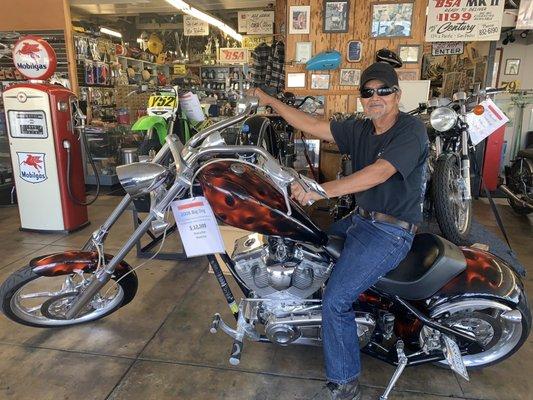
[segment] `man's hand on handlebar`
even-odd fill
[[[246,95],[251,97],[255,97],[259,99],[259,105],[261,106],[265,106],[269,105],[269,104],[272,99],[272,97],[267,94],[262,90],[256,87],[255,88],[251,88],[246,91]]]
[[[313,191],[305,191],[303,187],[298,183],[294,182],[291,186],[291,198],[295,200],[299,203],[304,206],[309,205],[313,203],[318,200],[325,198],[318,193]]]

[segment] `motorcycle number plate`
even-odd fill
[[[174,109],[176,106],[176,97],[174,96],[166,96],[152,95],[149,99],[148,104],[148,108],[167,108]]]
[[[459,348],[455,341],[446,335],[442,335],[444,340],[445,348],[445,353],[446,359],[452,370],[462,376],[465,380],[469,381],[469,376],[466,368],[464,364],[462,356]]]

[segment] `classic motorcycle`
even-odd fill
[[[35,258],[26,266],[11,275],[0,287],[1,308],[7,317],[21,324],[39,327],[63,327],[96,320],[112,313],[134,299],[138,284],[137,276],[124,258],[149,227],[167,225],[165,214],[173,200],[191,198],[198,183],[218,220],[252,232],[236,241],[233,255],[220,254],[242,292],[242,299],[238,304],[214,255],[206,255],[236,322],[233,328],[216,313],[211,324],[211,332],[215,333],[220,329],[234,339],[229,362],[234,365],[239,364],[245,340],[278,344],[282,346],[296,344],[321,345],[321,299],[331,272],[343,248],[343,239],[327,235],[312,222],[301,207],[290,199],[289,188],[294,181],[309,190],[324,194],[318,183],[280,165],[263,147],[244,145],[231,146],[224,143],[219,132],[243,120],[257,108],[257,99],[250,98],[241,114],[216,123],[192,137],[184,146],[176,135],[168,135],[164,146],[151,161],[117,167],[118,177],[127,194],[99,229],[94,232],[82,250],[67,251]],[[397,268],[383,277],[354,304],[354,314],[358,327],[357,333],[362,351],[397,367],[382,397],[386,399],[405,367],[435,362],[447,365],[467,379],[467,368],[482,368],[502,361],[520,348],[527,338],[531,328],[531,315],[521,279],[506,262],[488,252],[472,248],[460,248],[434,234],[418,234],[408,255]],[[104,253],[104,243],[108,232],[133,199],[151,192],[151,211],[115,256]],[[167,168],[159,163],[169,155],[175,160]],[[250,154],[256,154],[256,163],[244,159]]]
[[[528,148],[519,151],[516,158],[512,161],[510,165],[505,167],[505,183],[498,187],[507,195],[509,203],[516,213],[522,215],[526,215],[533,212],[533,148]]]

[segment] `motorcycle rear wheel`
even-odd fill
[[[527,207],[520,206],[517,202],[512,199],[508,199],[508,201],[514,212],[519,215],[526,215],[530,214],[533,210],[531,208]]]
[[[482,352],[463,356],[464,365],[470,369],[481,369],[500,362],[506,359],[516,352],[523,344],[529,335],[531,322],[529,310],[513,309],[498,301],[486,299],[469,299],[440,306],[437,313],[432,313],[432,318],[437,318],[441,315],[446,315],[440,323],[472,332],[485,348]],[[440,364],[448,365],[446,361],[441,361]],[[459,343],[460,347],[466,345]]]
[[[460,167],[460,159],[454,154],[447,154],[442,156],[437,160],[433,180],[433,188],[435,213],[438,225],[444,237],[457,245],[471,245],[468,236],[471,228],[472,210],[472,201],[464,199],[459,183],[461,178]]]
[[[7,317],[18,323],[35,327],[61,327],[74,325],[97,320],[114,312],[132,300],[136,290],[132,287],[131,277],[127,276],[116,284],[110,282],[98,293],[90,304],[86,306],[80,315],[74,319],[67,320],[62,316],[77,293],[76,286],[80,284],[75,280],[81,280],[80,276],[76,274],[51,277],[38,275],[34,273],[31,267],[27,266],[12,274],[0,287],[0,303],[1,309]],[[82,274],[86,277],[92,274]]]

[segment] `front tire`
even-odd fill
[[[433,180],[434,205],[437,222],[444,237],[457,245],[471,245],[468,236],[471,228],[472,210],[472,201],[464,198],[462,189],[460,185],[461,175],[459,158],[454,154],[447,154],[439,158],[435,166],[435,170]]]
[[[81,278],[79,274],[64,275],[51,277],[36,275],[29,265],[12,274],[0,287],[0,304],[2,312],[11,320],[24,325],[36,327],[61,327],[75,325],[100,319],[114,312],[132,300],[135,295],[137,285],[135,273],[124,277],[115,287],[104,286],[93,300],[77,318],[69,320],[62,318],[61,314],[75,297],[75,280]],[[93,275],[91,273],[87,273],[85,277]],[[114,276],[112,280],[118,280]],[[108,297],[109,292],[113,296]]]
[[[531,328],[531,317],[529,309],[512,308],[502,302],[486,299],[469,299],[440,306],[431,313],[432,317],[449,326],[459,328],[473,332],[478,340],[485,348],[479,353],[463,355],[463,361],[468,369],[481,369],[500,362],[508,358],[518,350],[525,343]],[[466,343],[457,342],[460,347],[465,347]],[[439,363],[447,365],[446,360]]]

